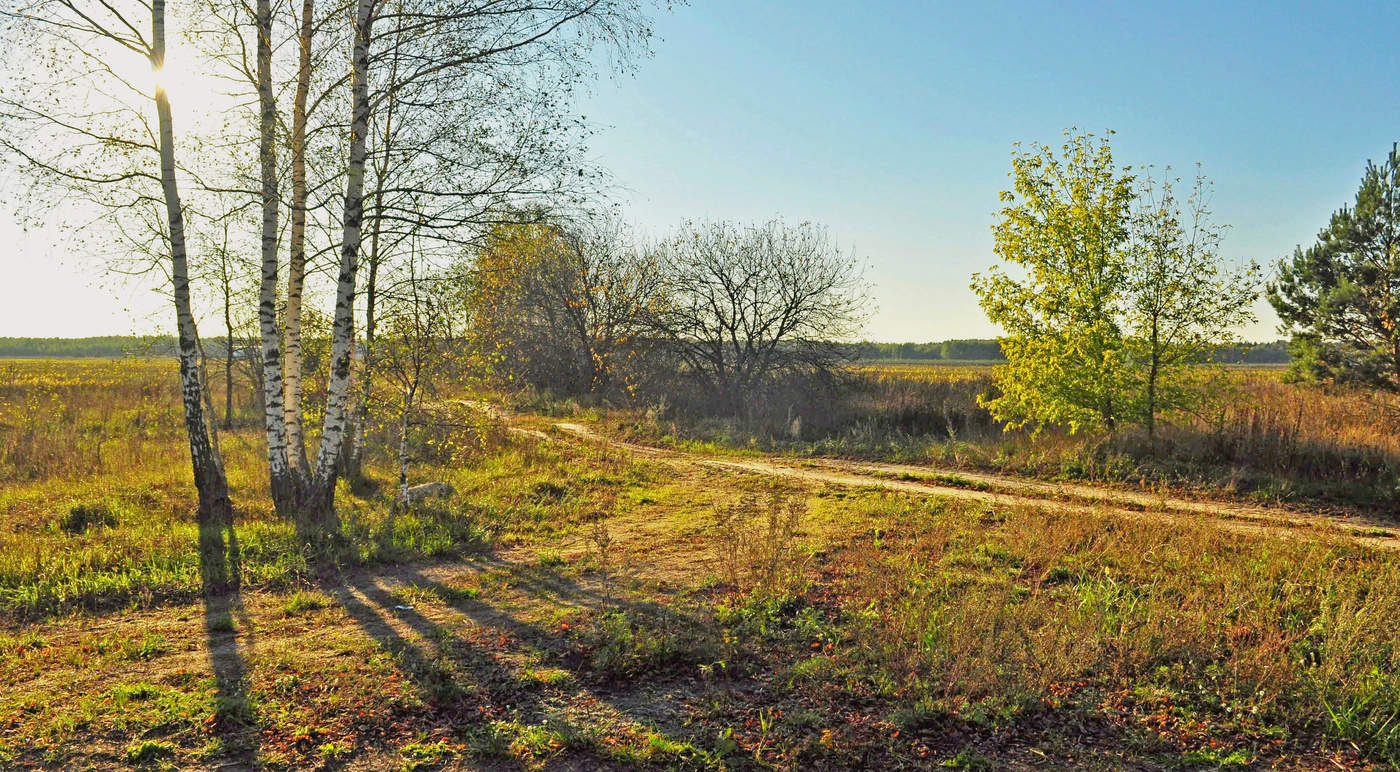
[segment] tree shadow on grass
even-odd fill
[[[252,647],[251,624],[241,598],[241,562],[236,534],[231,521],[202,525],[200,531],[205,636],[216,687],[215,711],[207,730],[223,745],[219,756],[241,768],[258,767],[258,734],[256,717],[248,698],[248,672],[243,652]]]
[[[428,708],[425,718],[434,728],[464,737],[472,753],[479,756],[507,755],[513,741],[500,735],[492,723],[528,728],[542,727],[563,740],[561,746],[541,752],[549,756],[549,764],[591,769],[635,767],[609,756],[604,736],[620,718],[644,731],[655,731],[648,717],[634,714],[610,701],[604,708],[613,718],[581,722],[566,716],[566,707],[575,700],[601,704],[604,696],[577,686],[571,642],[512,613],[430,579],[411,567],[392,571],[395,587],[366,575],[348,575],[328,589],[358,626],[384,649],[393,654],[400,670],[415,684]],[[470,623],[465,629],[431,619],[397,592],[411,586],[432,594]],[[511,660],[522,655],[530,665],[561,665],[570,674],[569,686],[550,686],[526,678],[522,667],[511,667]],[[566,581],[546,583],[549,597],[576,597],[593,606],[596,593]]]
[[[603,692],[635,691],[637,676],[649,684],[696,678],[702,667],[724,659],[721,636],[713,635],[711,621],[680,612],[672,606],[613,587],[603,578],[601,588],[588,586],[549,567],[512,561],[491,554],[472,562],[475,568],[502,571],[507,586],[531,601],[545,603],[551,611],[575,609],[591,617],[590,623],[566,635],[563,630],[548,630],[520,619],[520,612],[483,600],[478,593],[451,587],[409,566],[394,572],[404,584],[429,593],[483,630],[495,631],[514,639],[540,658],[565,667],[576,677],[592,681],[600,698]]]
[[[338,601],[366,634],[397,657],[400,669],[419,687],[422,697],[433,709],[439,723],[450,724],[460,720],[475,722],[496,713],[498,698],[505,697],[517,719],[523,722],[538,722],[544,717],[539,700],[509,688],[517,685],[517,676],[487,650],[472,643],[443,625],[426,617],[413,606],[407,605],[373,577],[347,577],[333,591]],[[411,640],[399,630],[406,626],[419,640]]]
[[[597,583],[602,589],[591,587],[562,574],[554,568],[509,560],[496,555],[486,555],[467,561],[477,571],[497,570],[505,573],[507,585],[537,600],[594,611],[617,611],[642,615],[657,621],[694,624],[695,620],[680,614],[671,606],[648,599],[640,599],[621,586],[632,578],[623,572],[599,575]],[[468,597],[411,569],[403,569],[397,573],[405,581],[431,591],[445,602],[482,624],[493,624],[493,619],[503,614],[483,601]]]
[[[893,738],[873,720],[883,720],[890,710],[909,706],[874,698],[864,687],[848,688],[840,680],[817,683],[792,691],[760,689],[755,681],[686,684],[662,671],[614,681],[599,677],[569,634],[538,625],[501,600],[503,589],[488,600],[472,590],[446,584],[429,569],[403,565],[374,576],[348,575],[331,591],[364,631],[395,657],[398,667],[419,689],[426,703],[425,720],[460,737],[490,737],[491,722],[550,727],[568,740],[543,761],[549,768],[591,769],[678,766],[680,757],[633,758],[608,753],[613,746],[598,739],[624,722],[666,735],[659,727],[676,726],[674,737],[704,749],[705,763],[748,764],[747,757],[730,756],[722,741],[704,741],[705,726],[749,727],[742,738],[750,749],[774,742],[749,726],[773,721],[775,713],[794,714],[794,720],[780,724],[776,741],[796,754],[782,759],[817,768],[929,768],[965,760],[1000,767],[1031,768],[1051,759],[1076,768],[1088,760],[1097,768],[1117,768],[1125,758],[1132,767],[1156,768],[1174,752],[1147,744],[1131,727],[1119,726],[1104,716],[1074,708],[1029,711],[1001,724],[977,724],[952,713],[910,714]],[[668,605],[580,582],[547,567],[487,555],[466,563],[480,572],[500,572],[503,584],[527,602],[539,601],[553,609],[570,605],[588,612],[613,611],[680,630],[708,624]],[[760,645],[753,667],[774,674],[803,659],[797,651]],[[525,667],[558,666],[573,677],[564,688],[545,687],[522,677]],[[682,704],[675,695],[691,688],[686,701],[703,706],[704,720],[681,726]],[[423,593],[460,615],[447,622],[438,606]],[[608,712],[571,710],[587,700]]]

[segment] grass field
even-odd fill
[[[1003,507],[869,489],[774,481],[723,469],[567,440],[537,416],[520,419],[551,439],[523,436],[470,409],[452,417],[461,428],[413,467],[416,479],[451,481],[457,494],[430,507],[394,515],[380,493],[341,491],[352,554],[331,574],[310,572],[288,525],[271,515],[253,416],[220,435],[235,499],[244,591],[208,601],[199,597],[192,494],[171,362],[0,361],[0,767],[65,769],[233,767],[362,769],[513,768],[1070,768],[1074,769],[1387,768],[1400,759],[1400,654],[1392,634],[1400,606],[1400,556],[1329,538],[1285,539],[1229,533],[1208,519],[1153,523],[1037,507]],[[388,480],[387,458],[370,458],[370,476]],[[1307,417],[1308,432],[1343,414]]]

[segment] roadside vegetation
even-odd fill
[[[202,590],[197,524],[189,519],[188,457],[173,409],[180,398],[170,361],[0,360],[0,507],[8,522],[0,531],[0,613],[9,621],[28,621],[76,611],[110,611],[197,599]],[[411,560],[461,556],[520,529],[551,529],[585,516],[589,498],[563,503],[534,489],[548,489],[574,474],[569,460],[542,450],[543,456],[492,452],[493,464],[464,468],[465,461],[504,447],[504,429],[487,415],[450,404],[442,409],[454,423],[450,436],[426,427],[411,432],[415,460],[472,499],[434,499],[410,512],[395,512],[398,426],[391,421],[382,427],[384,454],[371,457],[380,483],[343,491],[346,541],[332,553],[317,555],[300,544],[293,524],[279,518],[271,507],[255,425],[249,416],[218,435],[231,485],[241,494],[231,551],[235,553],[242,585],[252,588],[294,588],[328,570]],[[501,512],[534,510],[536,515],[506,523]],[[538,466],[537,474],[521,475],[521,467]]]
[[[7,413],[0,448],[37,433],[63,448],[46,469],[5,467],[4,614],[0,748],[7,766],[95,767],[240,764],[295,768],[344,763],[423,769],[472,763],[713,769],[803,765],[996,768],[1049,756],[1086,769],[1367,766],[1390,764],[1400,751],[1393,722],[1400,709],[1389,630],[1400,605],[1400,556],[1326,538],[1300,540],[1231,534],[1206,519],[1143,523],[1036,507],[1000,507],[908,494],[793,483],[619,452],[606,446],[521,435],[483,417],[478,434],[461,429],[453,457],[422,463],[457,489],[450,497],[395,515],[393,485],[345,496],[350,549],[329,573],[296,556],[294,529],[274,515],[253,448],[240,455],[226,450],[257,435],[253,426],[221,433],[238,512],[243,592],[201,600],[187,466],[169,363],[10,362],[7,396],[62,397],[70,407],[59,423],[92,428],[140,418],[149,429],[137,469],[129,452],[91,460],[91,438]],[[370,478],[394,481],[398,458],[389,452],[366,459]]]
[[[1315,246],[1279,263],[1279,280],[1261,288],[1258,266],[1227,259],[1223,227],[1211,218],[1209,181],[1198,174],[1185,194],[1168,171],[1117,166],[1107,139],[1067,132],[1062,148],[1033,144],[1013,153],[1011,179],[994,232],[1000,264],[972,279],[987,316],[1006,330],[990,367],[848,364],[847,357],[882,352],[930,359],[971,352],[990,359],[993,352],[974,341],[950,341],[935,347],[856,344],[804,359],[816,339],[831,339],[860,317],[840,292],[823,304],[827,334],[768,335],[779,357],[767,358],[753,341],[754,330],[788,330],[782,303],[748,303],[750,288],[743,247],[707,248],[715,286],[724,289],[687,306],[711,310],[671,328],[652,324],[653,308],[673,303],[660,282],[654,299],[637,299],[630,354],[608,356],[624,389],[567,389],[530,373],[528,354],[504,358],[501,370],[521,391],[516,404],[551,411],[596,411],[620,435],[647,442],[900,461],[1196,492],[1207,495],[1392,516],[1400,502],[1394,369],[1395,220],[1396,155],[1367,167],[1355,204],[1339,210]],[[1279,347],[1247,346],[1233,336],[1263,289],[1293,335],[1288,370],[1232,364],[1279,353]],[[541,324],[515,326],[565,346],[545,362],[586,359],[589,338],[571,343]],[[727,381],[712,374],[725,368],[746,372],[745,399],[734,400]],[[680,354],[693,344],[724,367],[690,361]],[[550,320],[566,303],[538,303],[533,318]],[[696,241],[682,230],[680,245]],[[807,276],[820,287],[822,271]]]
[[[1282,368],[1231,368],[1215,374],[1209,399],[1160,430],[1154,443],[1134,427],[1109,436],[1071,432],[1057,428],[1006,430],[978,401],[996,392],[992,365],[926,365],[867,363],[842,378],[840,390],[793,394],[770,414],[744,418],[690,415],[676,410],[594,407],[575,401],[544,402],[528,393],[515,398],[521,407],[596,416],[611,433],[637,441],[677,447],[705,447],[932,465],[947,470],[966,469],[1025,475],[1048,480],[1079,480],[1234,499],[1391,516],[1399,500],[1400,452],[1393,399],[1364,389],[1293,382]]]

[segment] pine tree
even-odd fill
[[[1336,211],[1311,248],[1297,247],[1291,257],[1280,260],[1277,280],[1268,287],[1268,297],[1292,336],[1291,350],[1296,372],[1325,381],[1361,384],[1391,392],[1400,392],[1400,283],[1400,145],[1396,145],[1380,165],[1369,161],[1353,204]]]

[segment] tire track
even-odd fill
[[[950,471],[912,465],[831,459],[791,460],[774,456],[730,458],[638,444],[608,437],[586,425],[572,422],[552,423],[553,433],[514,425],[514,416],[484,402],[463,402],[501,420],[512,433],[545,441],[586,442],[672,463],[690,464],[733,472],[847,487],[882,489],[917,495],[936,496],[1003,506],[1026,506],[1095,515],[1105,514],[1141,522],[1177,523],[1195,521],[1237,533],[1320,540],[1338,540],[1390,551],[1400,550],[1400,528],[1390,524],[1356,518],[1342,518],[1242,503],[1205,501],[1127,490],[1109,489],[1074,483],[1055,483],[982,473]]]

